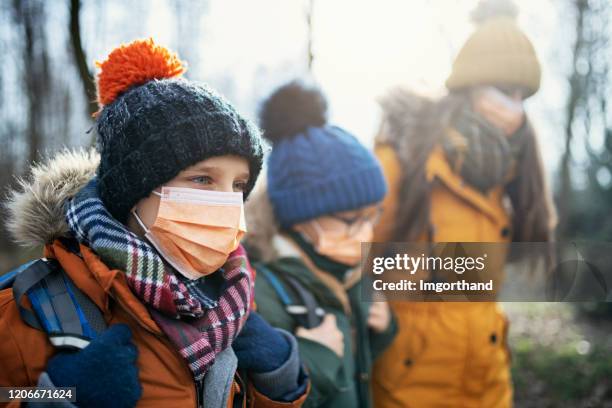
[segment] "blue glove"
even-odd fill
[[[289,343],[282,334],[275,329],[257,313],[251,312],[243,328],[232,344],[235,353],[238,359],[238,364],[239,368],[256,373],[264,373],[272,371],[278,368],[287,361],[291,352],[291,347]]]
[[[138,352],[131,340],[132,334],[128,326],[124,324],[117,324],[111,326],[82,350],[75,352],[62,352],[57,354],[49,360],[46,370],[51,380],[56,387],[76,387],[76,393],[77,405],[85,407],[134,407],[142,394],[142,390],[138,377],[138,370],[135,364]]]

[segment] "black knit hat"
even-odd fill
[[[101,109],[97,118],[97,144],[101,157],[98,173],[100,196],[109,212],[119,221],[125,222],[132,207],[156,188],[172,179],[183,170],[209,157],[228,155],[237,155],[249,160],[250,176],[245,195],[251,191],[261,169],[263,157],[263,146],[259,131],[218,94],[208,87],[179,78],[165,78],[161,75],[155,75],[149,78],[139,79],[136,84],[122,84],[130,87]],[[117,49],[123,51],[121,64],[125,67],[125,55],[131,44],[138,44],[138,64],[142,65],[142,44],[149,44],[152,48],[150,65],[159,65],[158,55],[161,48],[167,58],[168,51],[148,40],[133,43]],[[98,83],[100,93],[102,73]],[[106,67],[102,64],[103,73]]]

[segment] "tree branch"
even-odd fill
[[[87,102],[88,112],[90,116],[98,110],[98,106],[96,100],[96,89],[94,80],[92,75],[88,68],[86,55],[82,45],[80,29],[80,16],[81,0],[70,0],[70,39],[72,47],[72,54],[76,65],[78,69],[79,75]]]

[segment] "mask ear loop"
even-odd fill
[[[321,239],[324,235],[324,231],[317,220],[313,219],[311,223],[311,224],[315,230],[317,236],[314,240],[310,238],[311,244],[312,244],[316,246],[316,244],[321,242]]]
[[[145,233],[146,234],[150,233],[149,232],[149,230],[142,221],[138,215],[135,209],[134,209],[130,211],[134,216],[136,220]]]
[[[147,234],[150,232],[141,219],[138,215],[135,209],[132,209],[131,212],[134,216],[136,220],[145,233]],[[153,189],[152,193],[160,197],[162,197],[162,195],[161,193],[154,190]]]
[[[313,227],[316,231],[318,234],[323,235],[324,232],[322,228],[316,219],[313,219],[312,222]]]

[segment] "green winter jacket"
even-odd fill
[[[372,407],[370,388],[370,378],[373,361],[392,341],[397,331],[397,324],[393,316],[388,329],[383,333],[375,333],[366,326],[370,303],[361,302],[361,282],[355,283],[347,292],[352,311],[351,316],[347,316],[339,300],[332,292],[303,262],[299,257],[282,257],[262,265],[282,280],[283,274],[294,277],[315,296],[320,306],[328,313],[334,314],[345,339],[344,356],[341,358],[330,349],[316,342],[298,337],[299,351],[311,379],[312,389],[303,407],[351,407],[367,408]],[[255,300],[258,311],[271,325],[294,333],[298,325],[286,311],[280,297],[264,273],[259,272],[255,286]]]

